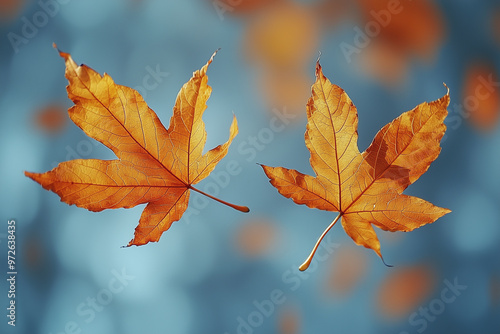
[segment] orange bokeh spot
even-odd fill
[[[11,20],[17,17],[19,13],[20,13],[24,6],[25,2],[24,0],[0,0],[0,19],[3,20]]]
[[[317,52],[316,48],[318,43],[319,28],[314,16],[313,12],[306,7],[290,2],[280,2],[258,15],[249,24],[244,39],[244,52],[250,61],[258,63],[270,69],[295,69],[299,67],[305,66],[310,59]]]
[[[60,105],[56,104],[50,104],[37,112],[34,117],[35,125],[42,130],[50,134],[54,134],[59,132],[67,125],[68,117],[67,113],[65,108]]]
[[[243,223],[236,233],[236,240],[237,248],[244,254],[251,257],[259,256],[265,254],[271,247],[274,242],[275,242],[276,234],[274,227],[271,222],[265,219],[256,219]]]
[[[434,272],[428,266],[422,265],[412,267],[391,269],[391,271],[386,277],[379,288],[377,302],[379,312],[384,316],[388,318],[401,318],[406,316],[419,307],[430,295],[434,289],[436,280]]]
[[[298,334],[300,326],[300,316],[299,312],[296,307],[289,307],[279,315],[279,334]]]
[[[349,247],[343,247],[339,249],[334,253],[333,262],[327,282],[327,290],[339,295],[346,295],[352,292],[352,291],[364,276],[367,270],[367,266],[368,262],[366,257],[366,253],[364,249],[357,247],[347,246]]]
[[[371,23],[379,28],[379,32],[374,36],[370,36],[370,41],[367,47],[361,51],[364,64],[368,74],[380,79],[384,83],[393,86],[404,79],[412,57],[417,57],[427,62],[432,62],[437,55],[439,48],[442,44],[446,33],[443,16],[439,8],[433,1],[425,0],[400,2],[400,6],[394,7],[388,6],[393,1],[367,0],[358,0],[362,17],[365,24],[361,27],[363,31]]]
[[[465,77],[463,96],[463,104],[465,109],[469,114],[469,120],[473,126],[482,131],[490,131],[496,126],[500,110],[500,97],[498,87],[488,85],[489,78],[496,82],[498,81],[495,69],[491,66],[484,64],[477,63],[470,66],[467,71]]]

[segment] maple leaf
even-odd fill
[[[58,194],[63,202],[94,211],[118,208],[130,208],[140,204],[148,203],[142,214],[134,236],[127,246],[140,245],[159,240],[162,233],[171,227],[173,222],[179,220],[187,208],[191,189],[242,212],[250,211],[247,207],[230,204],[203,192],[192,186],[210,174],[220,160],[227,154],[228,148],[238,131],[236,117],[232,122],[228,141],[203,154],[203,150],[206,140],[206,133],[202,115],[211,92],[206,72],[216,53],[210,59],[181,89],[177,97],[168,131],[162,124],[154,111],[149,108],[139,93],[131,88],[115,84],[107,73],[102,76],[86,65],[77,66],[69,54],[59,51],[60,56],[65,59],[68,97],[76,104],[68,110],[71,119],[89,136],[101,142],[115,153],[118,160],[77,159],[61,163],[51,171],[42,174],[25,172],[26,176],[41,184],[44,188]]]
[[[427,171],[431,162],[437,158],[441,149],[439,143],[446,129],[444,123],[450,98],[448,93],[440,99],[430,103],[423,103],[412,110],[404,113],[380,130],[367,150],[361,154],[357,146],[357,131],[358,117],[356,108],[344,90],[333,84],[324,76],[318,59],[316,66],[316,81],[312,87],[312,95],[307,104],[307,129],[305,135],[305,143],[311,155],[310,163],[317,177],[308,176],[292,169],[277,167],[262,166],[272,185],[284,196],[291,199],[298,204],[304,204],[311,208],[339,212],[338,216],[322,234],[307,260],[300,266],[300,270],[307,269],[321,240],[340,218],[345,231],[357,244],[373,250],[383,259],[380,250],[380,244],[372,225],[388,231],[409,231],[432,222],[451,211],[434,205],[419,198],[402,194],[403,190]]]

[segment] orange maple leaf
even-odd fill
[[[78,159],[61,163],[51,171],[42,174],[26,172],[24,174],[61,197],[61,201],[94,211],[118,208],[130,208],[140,204],[148,203],[142,214],[134,236],[128,245],[140,245],[159,240],[162,233],[171,227],[173,222],[179,220],[188,206],[189,190],[193,190],[243,212],[250,211],[247,207],[230,204],[203,192],[192,186],[208,176],[227,152],[229,146],[238,131],[236,117],[233,118],[228,141],[203,154],[203,150],[206,140],[206,133],[202,115],[211,92],[206,72],[215,54],[210,59],[181,89],[176,100],[168,131],[163,125],[153,110],[149,108],[139,93],[131,88],[115,84],[109,75],[102,76],[85,65],[77,66],[69,54],[59,51],[61,57],[65,58],[68,97],[76,104],[68,111],[72,120],[89,136],[109,147],[118,156],[117,160]]]
[[[361,154],[357,146],[357,130],[358,118],[356,108],[344,90],[330,82],[324,75],[318,60],[316,67],[316,81],[312,88],[312,95],[307,104],[307,113],[308,121],[305,136],[305,143],[311,155],[310,163],[317,177],[303,174],[295,170],[278,167],[262,166],[272,185],[284,196],[291,199],[298,204],[304,204],[311,208],[340,212],[337,217],[320,237],[309,257],[301,266],[301,270],[307,269],[321,240],[341,216],[344,230],[357,244],[372,249],[383,259],[380,250],[380,244],[372,225],[388,231],[409,231],[434,221],[450,211],[436,206],[419,198],[402,194],[403,190],[427,171],[431,162],[437,158],[441,149],[439,143],[446,129],[444,122],[449,102],[449,92],[439,100],[429,103],[423,103],[412,110],[404,113],[379,131],[366,151]]]

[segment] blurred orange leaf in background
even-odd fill
[[[42,174],[26,172],[24,174],[61,197],[61,201],[94,211],[117,208],[130,208],[140,204],[148,203],[142,214],[134,236],[127,246],[140,245],[159,240],[163,232],[169,229],[172,223],[179,220],[187,208],[190,189],[243,212],[249,212],[248,208],[227,203],[201,191],[192,186],[208,176],[219,162],[227,153],[230,144],[238,132],[237,123],[234,116],[228,141],[203,154],[206,138],[206,133],[202,116],[211,92],[206,72],[214,56],[182,87],[175,102],[173,114],[168,131],[163,125],[153,110],[149,108],[139,93],[131,88],[115,84],[109,75],[102,76],[86,65],[78,66],[68,53],[58,52],[65,59],[68,97],[76,104],[68,111],[73,122],[89,136],[101,142],[115,153],[117,160],[79,159],[61,163],[51,171]]]
[[[237,231],[236,236],[236,242],[237,246],[242,253],[248,256],[253,257],[259,256],[266,253],[275,242],[276,232],[273,225],[270,221],[260,218],[262,219],[254,219],[244,222]]]
[[[318,27],[312,12],[308,7],[289,1],[284,1],[276,4],[254,17],[247,28],[245,37],[244,54],[252,61],[258,62],[270,69],[274,70],[295,68],[296,66],[305,65],[309,58],[317,52],[316,48],[318,41]]]
[[[308,76],[306,71],[310,58],[316,55],[320,29],[314,11],[309,7],[289,1],[279,1],[253,16],[248,24],[244,37],[243,53],[250,63],[257,67],[257,79],[258,85],[268,104],[273,107],[286,106],[291,113],[298,114],[303,113],[303,103],[307,98]]]
[[[23,245],[22,253],[24,262],[27,268],[31,270],[37,270],[44,267],[47,261],[47,250],[42,239],[38,236],[32,235],[27,238],[28,241]]]
[[[310,163],[316,175],[315,177],[303,174],[295,170],[277,167],[262,166],[271,183],[281,195],[291,199],[297,204],[304,204],[313,208],[340,213],[321,236],[307,260],[300,267],[301,271],[307,269],[321,240],[340,218],[345,231],[357,244],[374,250],[381,259],[380,243],[372,225],[388,231],[410,231],[433,222],[450,211],[419,198],[402,194],[405,189],[427,171],[430,165],[438,156],[441,150],[440,143],[446,129],[444,122],[450,100],[449,92],[440,99],[430,103],[422,103],[410,111],[404,113],[381,129],[365,152],[360,153],[357,144],[357,133],[358,117],[356,108],[343,89],[331,83],[324,75],[318,60],[316,67],[316,81],[312,88],[312,95],[307,104],[307,127],[305,135],[305,143],[311,155]]]
[[[359,248],[346,246],[348,247],[343,247],[335,251],[327,283],[327,291],[334,293],[336,295],[344,296],[352,292],[352,291],[359,283],[367,271],[368,259],[367,261],[366,253]]]
[[[309,94],[308,93],[311,83],[309,76],[305,71],[289,72],[291,71],[276,72],[268,71],[270,72],[260,74],[260,76],[257,80],[261,93],[264,98],[273,108],[277,108],[281,107],[286,108],[289,114],[303,117],[293,117],[292,120],[298,121],[303,119],[304,111],[304,101],[306,101]]]
[[[404,78],[410,61],[415,56],[427,62],[433,61],[445,37],[445,25],[443,16],[438,6],[431,0],[420,0],[418,1],[405,1],[400,3],[397,13],[388,16],[381,28],[379,34],[372,38],[368,47],[361,52],[362,58],[368,72],[374,75],[386,83],[395,84]],[[357,0],[364,23],[372,22],[379,22],[383,19],[377,20],[373,13],[387,12],[388,7],[392,0],[381,1],[377,0]]]
[[[384,42],[380,41],[369,46],[370,47],[362,51],[359,58],[361,67],[365,73],[374,78],[376,78],[386,85],[392,88],[397,87],[397,85],[406,79],[408,72],[407,65],[408,67],[407,59],[398,52]]]
[[[500,112],[500,94],[496,87],[492,87],[486,83],[490,81],[498,82],[495,69],[491,66],[479,63],[469,65],[466,73],[464,85],[463,98],[464,108],[469,115],[468,119],[476,129],[487,132],[493,130],[497,125]]]
[[[377,300],[377,308],[381,314],[388,318],[401,318],[406,316],[419,307],[431,294],[435,287],[436,280],[434,272],[428,266],[422,265],[403,268],[395,268],[386,276],[379,289]]]
[[[266,2],[255,0],[253,1],[243,1],[234,7],[231,13],[238,13],[251,14],[246,17],[246,26],[243,38],[243,53],[245,57],[256,69],[256,84],[264,99],[271,109],[275,107],[286,107],[289,112],[295,115],[305,115],[303,111],[304,103],[307,99],[310,82],[308,72],[309,61],[318,54],[318,46],[323,32],[336,26],[347,13],[350,3],[346,0],[322,0],[311,3],[302,4],[292,0],[276,0]]]
[[[50,104],[37,112],[34,117],[34,119],[36,126],[45,132],[49,134],[55,134],[63,130],[67,124],[68,118],[65,108],[58,104]]]
[[[300,315],[298,310],[296,306],[292,307],[289,307],[280,313],[279,320],[279,334],[298,334],[300,327]]]
[[[24,7],[25,3],[25,0],[0,0],[0,19],[5,20],[10,20],[16,18],[21,11]]]

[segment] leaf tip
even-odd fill
[[[71,57],[69,53],[66,53],[60,50],[55,43],[53,43],[53,47],[56,49],[60,56],[66,60],[71,59]]]
[[[266,175],[270,180],[269,181],[272,185],[271,177],[269,173],[269,172],[273,167],[268,166],[263,164],[258,163],[256,164],[263,168],[263,170]]]
[[[233,117],[232,122],[230,128],[230,132],[235,132],[235,137],[237,133],[238,134],[239,131],[238,122],[235,114],[233,110]]]
[[[37,177],[38,173],[28,172],[29,171],[24,171],[24,175],[29,178],[35,181],[35,182],[39,182],[37,180]]]
[[[222,48],[217,48],[219,49],[215,50],[207,63],[204,67],[204,71],[206,74],[206,71],[208,67],[213,61],[216,55],[221,49]]]
[[[211,63],[216,55],[221,49],[222,48],[218,48],[218,49],[214,51],[209,61],[209,63]]]
[[[322,72],[322,68],[320,64],[320,57],[318,57],[316,64],[315,71],[316,77],[320,77],[320,76]]]
[[[138,246],[146,244],[148,242],[141,242],[143,243],[135,241],[136,240],[136,236],[133,236],[135,237],[131,240],[130,240],[128,244],[126,245],[121,246],[120,248],[128,248],[132,246]]]
[[[446,208],[442,208],[443,212],[443,215],[441,217],[452,212],[452,210]]]
[[[255,163],[258,165],[263,168],[264,172],[266,172],[266,168],[270,167],[260,163]]]

